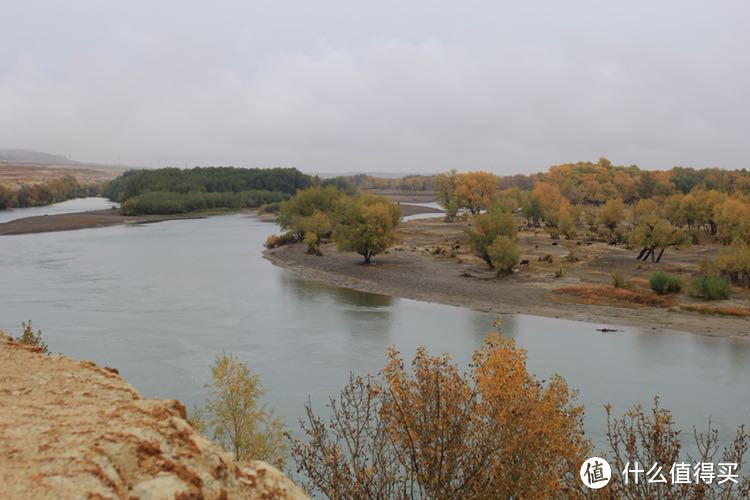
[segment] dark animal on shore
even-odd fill
[[[558,245],[558,242],[553,242],[552,245],[554,246]]]
[[[529,266],[529,260],[527,259],[525,259],[520,261],[519,266]]]

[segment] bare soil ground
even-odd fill
[[[112,369],[58,355],[46,356],[35,347],[16,343],[0,331],[0,497],[12,499],[109,498],[135,499],[158,498],[307,498],[289,479],[272,467],[262,462],[238,463],[216,445],[197,433],[186,420],[185,407],[177,400],[144,399]]]
[[[0,184],[14,189],[24,184],[31,185],[45,182],[67,176],[72,176],[82,184],[94,184],[112,179],[123,171],[114,169],[102,169],[65,166],[34,165],[0,162]]]
[[[401,244],[375,257],[373,266],[362,265],[362,257],[352,253],[338,253],[332,244],[322,246],[324,256],[307,255],[304,245],[293,245],[265,251],[264,256],[273,263],[290,269],[303,277],[355,289],[500,313],[520,313],[653,329],[683,331],[719,336],[750,338],[750,318],[728,314],[708,314],[687,310],[695,306],[713,308],[717,306],[731,310],[750,311],[750,291],[735,288],[731,300],[708,302],[693,299],[684,294],[676,296],[658,296],[648,289],[648,278],[653,271],[661,270],[682,276],[687,283],[698,273],[700,262],[718,251],[718,245],[694,246],[681,249],[667,249],[660,264],[636,261],[637,250],[600,243],[586,243],[578,241],[553,240],[541,229],[524,229],[518,235],[523,259],[530,262],[511,275],[499,277],[482,261],[472,255],[466,240],[467,222],[444,222],[441,217],[403,222],[400,228]],[[611,283],[614,271],[622,272],[628,283],[628,289],[615,289]]]

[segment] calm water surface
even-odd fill
[[[435,353],[450,352],[459,363],[466,363],[497,317],[464,309],[347,290],[301,280],[261,259],[261,243],[276,227],[246,215],[229,215],[209,218],[30,235],[0,237],[0,328],[16,336],[24,319],[33,319],[53,351],[114,367],[144,395],[180,399],[189,407],[202,401],[210,363],[220,351],[234,352],[259,374],[267,390],[267,400],[290,425],[296,424],[308,395],[320,405],[346,381],[349,372],[374,373],[383,366],[386,346],[395,345],[408,357],[422,344]],[[750,343],[685,334],[657,333],[630,328],[618,333],[595,332],[600,325],[526,316],[503,317],[503,331],[528,350],[530,370],[542,378],[558,372],[581,392],[580,401],[587,407],[586,430],[597,442],[602,439],[605,421],[602,405],[611,401],[619,412],[636,401],[648,403],[654,394],[662,396],[663,404],[674,411],[682,428],[704,424],[709,414],[724,431],[750,421]]]
[[[52,215],[70,213],[85,211],[110,209],[113,206],[119,206],[119,203],[100,197],[89,197],[87,198],[80,198],[45,206],[0,210],[0,223],[26,217],[46,215]]]

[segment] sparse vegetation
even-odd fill
[[[709,300],[719,300],[728,299],[731,294],[731,288],[729,283],[726,278],[716,275],[711,276],[704,276],[694,279],[689,290],[689,294],[693,297]]]
[[[14,340],[20,343],[40,348],[44,354],[49,354],[50,352],[46,343],[42,339],[42,334],[41,330],[33,331],[31,320],[22,322],[22,334]]]

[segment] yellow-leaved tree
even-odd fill
[[[329,405],[332,415],[327,422],[314,414],[310,402],[302,429],[308,440],[294,440],[292,452],[299,468],[309,479],[308,487],[334,499],[355,498],[548,498],[575,497],[579,489],[578,469],[590,452],[590,444],[583,434],[581,407],[574,404],[576,395],[559,376],[544,384],[526,371],[526,352],[516,347],[512,340],[490,335],[475,355],[470,373],[462,373],[448,355],[430,356],[425,348],[418,349],[409,369],[395,349],[387,350],[388,361],[379,378],[351,378],[338,399],[332,398]]]
[[[238,461],[261,460],[268,462],[281,468],[288,455],[288,448],[284,434],[282,421],[274,416],[271,410],[258,401],[264,393],[258,376],[252,373],[246,364],[233,355],[222,352],[211,366],[211,380],[206,386],[209,394],[204,407],[194,409],[190,421],[199,432],[210,432],[218,443]]]
[[[341,207],[333,233],[333,239],[336,243],[339,250],[356,252],[363,256],[365,264],[369,264],[373,256],[380,253],[398,241],[396,228],[401,218],[401,209],[386,197],[367,194],[359,194],[342,202]]]
[[[499,178],[494,174],[487,172],[478,171],[458,174],[455,178],[455,200],[460,208],[466,208],[473,214],[483,210],[489,209],[493,202],[495,197],[499,191]]]

